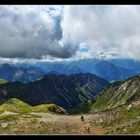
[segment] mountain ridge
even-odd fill
[[[25,83],[18,82],[10,83],[6,83],[2,85],[0,85],[0,100],[5,99],[13,98],[17,98],[32,105],[37,105],[41,104],[52,103],[56,104],[65,108],[69,108],[78,104],[82,102],[85,102],[95,97],[100,91],[104,90],[105,86],[109,83],[106,80],[95,75],[89,73],[87,74],[81,74],[65,75],[61,75],[53,74],[45,75],[42,79],[32,82],[24,84]],[[97,84],[97,82],[102,85],[102,87]],[[97,90],[96,91],[91,89],[95,88]]]
[[[128,79],[123,81],[115,82],[109,85],[107,89],[102,93],[102,95],[96,97],[96,101],[95,102],[92,106],[91,112],[101,111],[110,109],[115,108],[122,105],[126,104],[130,104],[132,103],[140,100],[140,76],[138,75],[128,78]]]
[[[46,73],[41,69],[36,67],[30,66],[28,68],[16,67],[16,66],[5,63],[2,66],[1,64],[0,71],[0,77],[5,79],[6,80],[11,82],[18,81],[25,83],[36,80],[38,78],[44,74]]]

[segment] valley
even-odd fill
[[[135,76],[126,80],[112,83],[109,84],[103,92],[103,93],[96,96],[97,97],[90,102],[87,102],[80,104],[75,107],[69,109],[65,109],[54,104],[44,104],[32,106],[19,100],[15,98],[11,98],[0,105],[0,134],[18,134],[22,135],[27,134],[31,135],[31,134],[35,135],[39,134],[48,135],[98,135],[107,134],[105,135],[115,134],[140,134],[140,126],[139,128],[140,120],[140,112],[139,108],[140,108],[139,90],[140,76]],[[81,112],[84,117],[84,121],[81,121]]]
[[[140,122],[140,77],[137,73],[135,76],[127,69],[122,69],[120,66],[116,69],[114,65],[109,62],[101,61],[94,63],[93,71],[97,74],[90,73],[78,67],[59,64],[55,65],[50,64],[44,67],[49,71],[46,71],[40,67],[28,65],[16,65],[3,64],[0,69],[0,73],[3,75],[0,79],[0,134],[13,135],[19,134],[18,135],[30,134],[36,135],[40,134],[45,135],[100,135],[104,134],[108,135],[113,134],[140,134],[140,128],[139,126]],[[124,77],[123,80],[109,81],[104,78],[114,76],[111,78]],[[81,122],[81,114],[83,114],[85,121]],[[23,71],[23,75],[18,75],[19,72],[19,71]],[[17,75],[20,79],[16,79],[14,75]],[[10,76],[14,78],[8,80]],[[97,75],[103,76],[103,78]],[[44,64],[42,64],[43,68]]]

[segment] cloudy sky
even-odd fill
[[[140,60],[140,6],[130,5],[131,6],[123,5],[114,5],[109,6],[97,5],[66,5],[62,6],[54,5],[39,5],[33,6],[26,5],[22,6],[10,5],[1,5],[0,8],[0,60],[11,60],[15,61],[22,60],[42,60],[44,61],[49,60],[53,61],[62,60],[73,60],[89,58],[93,58],[95,57],[100,58],[104,57],[105,59],[116,58],[130,58]]]

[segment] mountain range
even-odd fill
[[[104,94],[106,87],[107,89],[106,93],[110,94],[109,98],[117,94],[117,89],[113,90],[112,88],[108,88],[107,84],[108,85],[117,85],[112,81],[117,81],[117,83],[127,82],[127,78],[138,75],[139,71],[138,64],[140,63],[136,61],[122,60],[124,65],[120,65],[121,60],[97,60],[93,61],[92,59],[86,60],[78,61],[65,63],[65,64],[57,62],[58,63],[52,62],[54,63],[48,62],[41,62],[33,64],[24,64],[24,63],[12,65],[6,63],[1,65],[0,70],[1,83],[0,88],[0,101],[2,102],[11,98],[17,98],[26,102],[32,105],[36,105],[49,103],[53,103],[63,107],[67,109],[75,106],[82,103],[82,104],[94,99],[99,94],[103,93],[100,99]],[[128,67],[134,63],[134,67]],[[90,73],[86,72],[90,70]]]
[[[80,129],[81,133],[85,133],[79,128],[84,128],[88,123],[90,127],[90,133],[92,134],[96,132],[106,134],[139,134],[140,114],[139,107],[140,109],[140,76],[138,67],[133,68],[125,67],[125,68],[118,64],[114,64],[110,62],[104,61],[94,63],[94,72],[99,74],[86,73],[86,72],[82,70],[82,73],[72,74],[64,74],[57,71],[57,68],[54,72],[53,70],[47,72],[43,68],[43,74],[40,67],[30,65],[26,64],[26,67],[19,65],[9,65],[5,64],[0,67],[4,70],[11,72],[11,75],[16,73],[19,69],[22,70],[27,69],[28,71],[27,75],[31,69],[40,70],[40,74],[38,78],[32,81],[28,78],[28,82],[24,83],[20,78],[21,82],[12,80],[11,82],[0,77],[0,116],[1,122],[5,122],[0,124],[3,128],[5,123],[7,125],[6,129],[9,128],[11,122],[9,122],[14,120],[14,127],[9,130],[10,134],[14,130],[16,130],[18,134],[20,132],[16,129],[19,125],[19,121],[21,126],[25,125],[22,120],[22,119],[29,122],[26,125],[29,124],[34,120],[38,120],[38,122],[46,121],[46,124],[42,127],[44,133],[48,133],[48,129],[49,128],[45,129],[47,124],[48,127],[48,122],[49,120],[51,128],[49,130],[52,134],[52,131],[56,130],[61,131],[58,128],[62,128],[61,130],[62,131],[67,129],[65,127],[69,128],[68,132],[72,133],[73,127],[79,125],[74,130],[75,131]],[[85,119],[87,123],[80,123],[80,113],[84,114]],[[64,65],[59,64],[56,66],[62,68]],[[66,64],[67,65],[67,69],[71,67],[70,65]],[[120,80],[116,80],[112,81],[112,79],[122,79]],[[58,127],[56,127],[56,122],[58,122]],[[109,81],[105,80],[110,77]],[[136,73],[129,73],[133,72],[133,69]],[[5,128],[1,131],[5,132]],[[55,67],[54,63],[53,65],[54,69]],[[103,75],[101,78],[99,75]],[[106,77],[106,79],[102,78],[102,77]],[[64,128],[61,127],[64,125]],[[13,72],[12,70],[16,70]],[[76,114],[78,115],[71,115]]]
[[[96,95],[105,89],[105,88],[109,83],[108,81],[93,74],[88,73],[84,74],[80,73],[79,74],[63,75],[64,74],[59,75],[55,74],[48,74],[44,76],[38,80],[31,82],[25,84],[20,82],[11,82],[13,83],[8,82],[0,85],[0,101],[2,102],[7,100],[11,98],[16,98],[21,100],[31,105],[48,104],[55,104],[60,106],[66,109],[76,106],[78,104],[86,102],[89,100],[93,99]]]
[[[33,65],[36,65],[34,66],[41,68],[42,69],[47,73],[51,72],[52,71],[57,71],[58,73],[67,74],[67,75],[72,74],[83,73],[87,73],[78,66],[76,65],[68,65],[60,63],[56,63],[52,62],[53,63],[45,62],[39,62]]]
[[[123,80],[135,75],[135,72],[127,68],[124,68],[120,66],[117,66],[109,62],[105,61],[102,61],[100,62],[95,65],[92,73],[94,73],[99,76],[104,78],[105,79],[109,80],[107,81],[112,81]]]
[[[34,81],[39,78],[46,74],[54,73],[57,74],[66,74],[66,75],[82,73],[91,73],[110,81],[124,80],[140,73],[140,67],[139,69],[140,62],[129,59],[116,59],[108,60],[90,59],[87,59],[83,60],[66,62],[37,62],[33,64],[26,63],[6,64],[8,63],[2,64],[1,63],[0,72],[0,77],[11,82],[15,81],[19,81],[25,83],[32,81]]]
[[[19,81],[25,83],[36,80],[36,79],[40,77],[44,74],[46,74],[44,73],[46,72],[41,69],[37,67],[31,66],[25,68],[21,67],[17,67],[6,63],[2,65],[1,64],[0,71],[0,77],[10,82]]]
[[[47,72],[54,71],[65,74],[83,73],[91,73],[99,76],[109,81],[112,81],[123,80],[140,73],[140,62],[129,59],[116,59],[108,60],[90,59],[85,59],[83,60],[74,61],[66,62],[40,62],[33,64],[37,67],[39,67],[41,68]]]
[[[117,110],[117,108],[123,108],[124,105],[128,107],[128,108],[134,105],[134,106],[137,105],[139,106],[140,102],[140,76],[138,75],[131,77],[125,80],[113,82],[114,83],[109,83],[106,87],[106,89],[101,92],[92,100],[88,104],[88,102],[84,104],[80,104],[76,107],[69,110],[72,113],[78,113],[82,112],[89,113],[89,112],[91,113],[104,112],[113,110]]]

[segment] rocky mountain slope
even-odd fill
[[[84,104],[80,104],[73,108],[68,111],[73,114],[83,112],[88,113],[92,113],[104,111],[114,109],[118,107],[120,107],[124,105],[135,104],[135,102],[140,102],[140,76],[138,75],[137,75],[122,81],[113,82],[107,85],[105,90],[101,92],[92,100],[91,101]]]
[[[140,101],[140,76],[135,76],[123,81],[120,81],[109,84],[107,88],[102,94],[102,95],[97,96],[96,99],[91,107],[91,112],[93,112],[107,110],[118,107],[119,106],[126,104],[132,104],[136,102],[136,101]]]
[[[87,102],[87,101],[92,99],[99,93],[108,85],[108,81],[95,75],[87,73],[85,74],[80,73],[80,74],[65,75],[49,74],[45,76],[44,76],[39,80],[25,84],[18,82],[11,83],[7,83],[2,85],[0,85],[0,101],[2,102],[11,98],[17,98],[31,105],[48,104],[55,104],[65,108],[70,108],[76,106],[77,104]]]
[[[13,98],[5,102],[0,105],[0,133],[3,134],[83,134],[140,134],[140,109],[140,76],[135,76],[123,81],[119,81],[108,84],[102,92],[98,93],[96,98],[91,102],[82,102],[77,109],[80,114],[86,112],[88,114],[83,114],[86,121],[81,122],[79,114],[71,115],[65,114],[65,110],[57,105],[53,104],[47,104],[32,106],[17,99]],[[76,87],[82,91],[82,96],[87,93],[91,93],[91,87],[93,87],[97,81],[99,77],[95,77],[95,75],[87,74],[77,74],[67,76],[63,75],[50,74],[43,77],[39,80],[35,82],[30,82],[36,86],[31,86],[39,92],[38,84],[42,85],[42,83],[48,83],[50,88],[52,83],[54,88],[51,88],[49,94],[53,94],[56,100],[58,96],[53,89],[59,91],[61,86],[60,80],[62,82],[65,90],[70,90],[68,84],[72,87],[77,83]],[[25,85],[27,91],[29,87],[26,87],[29,83],[27,84],[16,83],[8,83],[0,85],[0,87],[5,87],[0,89],[0,94],[8,98],[10,94],[13,96],[12,92],[9,92],[8,89],[10,90],[15,87],[23,95],[24,88],[19,90],[21,86]],[[71,98],[65,98],[69,103]],[[81,93],[73,92],[77,94],[81,96]],[[38,96],[38,100],[40,100],[41,94]],[[33,97],[37,94],[32,94],[32,99]],[[31,89],[28,94],[32,93]],[[43,86],[48,87],[47,84]],[[12,87],[8,86],[12,84]],[[101,84],[102,79],[99,83]],[[65,96],[65,93],[62,94]],[[82,109],[86,110],[85,112]],[[92,81],[94,78],[94,82]],[[73,95],[71,91],[72,97]],[[46,82],[49,81],[50,83]]]

